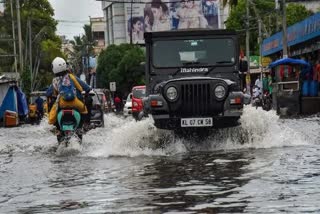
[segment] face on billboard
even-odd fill
[[[133,10],[131,14],[131,7],[130,3],[126,3],[126,16],[128,33],[127,34],[127,39],[128,43],[133,36],[133,41],[139,41],[136,43],[145,43],[142,34],[135,32],[149,32],[164,31],[184,29],[193,29],[197,28],[208,29],[220,29],[220,0],[170,0],[145,0],[146,4],[138,4],[133,7]],[[137,22],[131,23],[131,19],[133,20],[138,18],[142,18]]]
[[[0,3],[0,16],[3,16],[4,12],[4,3]]]
[[[138,31],[142,31],[143,29],[143,25],[141,21],[139,20],[135,23],[133,23],[133,31],[138,32]]]
[[[151,8],[153,15],[155,19],[160,19],[162,12],[161,10],[160,12],[160,8]]]
[[[215,4],[216,2],[217,4],[217,0],[206,0],[205,3],[207,6],[211,6]]]

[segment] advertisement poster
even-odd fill
[[[145,30],[144,17],[144,5],[146,4],[139,2],[133,2],[133,4],[129,3],[125,3],[125,12],[126,24],[127,34],[126,39],[127,37],[127,41],[129,44],[132,36],[132,43],[135,44],[140,44],[144,43],[144,34]]]
[[[219,0],[205,0],[189,1],[184,0],[180,1],[174,0],[146,0],[145,3],[137,2],[132,4],[130,3],[126,3],[125,8],[125,13],[127,29],[127,40],[129,43],[131,39],[134,44],[139,44],[144,43],[143,34],[145,32],[163,31],[198,28],[211,29],[220,29],[220,5]]]
[[[3,0],[1,1],[0,2],[0,17],[4,16],[5,4],[4,2],[6,1]]]

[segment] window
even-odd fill
[[[199,66],[222,65],[233,65],[235,62],[235,48],[234,41],[229,38],[210,38],[208,39],[197,39],[162,41],[155,41],[153,45],[153,65],[158,68],[173,67],[191,66],[192,65]]]
[[[133,92],[133,97],[138,98],[142,98],[146,96],[146,89],[134,89]]]

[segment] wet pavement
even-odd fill
[[[93,130],[84,136],[82,147],[73,144],[73,152],[56,153],[56,137],[50,132],[52,128],[44,121],[38,126],[26,125],[18,128],[0,129],[0,213],[232,213],[279,213],[283,212],[296,213],[319,213],[320,185],[319,127],[320,119],[316,116],[298,119],[279,119],[274,112],[266,112],[249,107],[246,108],[239,127],[214,131],[205,140],[176,138],[171,132],[158,130],[153,127],[151,118],[138,122],[128,118],[106,115],[106,127]]]

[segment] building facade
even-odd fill
[[[108,2],[102,1],[102,8],[106,22],[105,23],[105,45],[127,43],[144,44],[143,32],[162,31],[182,29],[200,28],[221,29],[225,28],[225,22],[229,15],[229,6],[223,7],[221,0],[209,0],[191,1],[188,3],[183,1],[179,2],[175,1],[164,1],[162,2],[150,0],[134,0],[133,4],[120,2],[118,3],[114,0],[114,2]],[[157,7],[161,7],[161,18],[154,16]]]
[[[320,13],[317,13],[312,16],[287,28],[287,41],[288,53],[289,57],[293,57],[298,58],[302,57],[307,58],[309,57],[313,59],[320,59]],[[283,47],[282,32],[278,32],[270,37],[265,39],[262,44],[262,56],[269,56],[274,59],[281,58],[282,54]]]
[[[309,10],[313,11],[314,12],[318,12],[320,9],[320,1],[318,0],[290,0],[286,2],[291,3],[293,3],[303,5]]]
[[[90,21],[92,32],[93,41],[95,42],[94,51],[96,55],[99,55],[102,50],[104,49],[105,45],[105,18],[103,17],[90,17]]]

